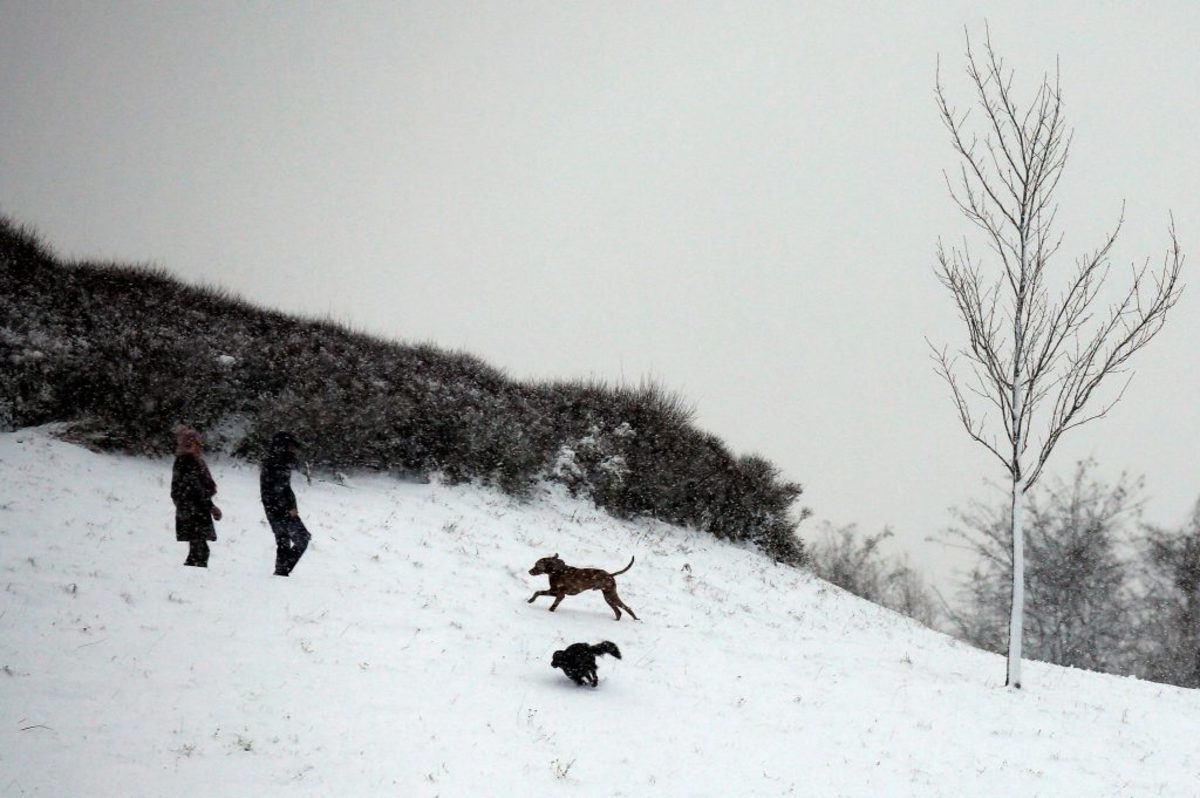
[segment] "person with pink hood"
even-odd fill
[[[176,508],[176,541],[189,542],[189,554],[183,565],[207,568],[209,556],[209,542],[217,539],[213,521],[221,519],[221,510],[211,501],[218,489],[202,456],[202,441],[199,432],[180,424],[175,428],[176,440],[176,457],[174,462],[171,489],[171,496]]]

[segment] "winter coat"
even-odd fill
[[[260,475],[260,490],[262,503],[268,520],[282,520],[298,509],[295,495],[290,484],[292,470],[296,463],[296,457],[285,447],[273,447],[262,464]]]
[[[202,540],[215,541],[217,537],[212,517],[212,498],[216,491],[216,486],[208,472],[193,454],[177,455],[174,463],[171,488],[171,497],[176,507],[176,541],[191,541]]]

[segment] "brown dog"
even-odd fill
[[[586,590],[601,590],[605,600],[614,611],[616,620],[621,619],[621,609],[625,610],[637,621],[637,616],[618,596],[614,577],[627,571],[634,563],[634,557],[623,570],[612,573],[593,568],[577,568],[566,565],[556,554],[538,560],[528,573],[534,576],[545,574],[549,577],[550,589],[535,592],[527,603],[532,603],[540,596],[554,596],[555,600],[550,607],[553,612],[567,595],[575,595]]]

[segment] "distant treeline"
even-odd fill
[[[471,355],[382,340],[331,322],[301,318],[260,308],[217,289],[185,285],[160,270],[126,265],[60,262],[34,234],[0,217],[0,430],[63,421],[98,447],[138,453],[168,452],[173,424],[184,422],[205,431],[210,444],[242,457],[256,457],[273,431],[288,428],[306,443],[306,457],[314,466],[332,469],[366,469],[421,476],[437,473],[452,481],[480,480],[521,496],[543,478],[561,482],[620,517],[644,515],[701,529],[722,538],[752,542],[778,561],[799,565],[805,552],[795,529],[808,512],[792,508],[803,490],[762,457],[733,455],[720,439],[693,426],[691,409],[677,396],[650,385],[635,388],[579,382],[529,383],[515,381]]]
[[[1025,651],[1028,658],[1067,666],[1137,677],[1200,689],[1200,501],[1183,525],[1164,527],[1142,523],[1141,513],[1145,500],[1143,481],[1123,475],[1113,482],[1099,478],[1095,461],[1078,461],[1071,479],[1049,478],[1025,495],[1026,543]],[[880,546],[892,533],[861,534],[854,526],[825,528],[808,546],[809,565],[818,575],[855,594],[943,630],[975,646],[1001,654],[1007,651],[1012,564],[1011,496],[1000,486],[988,500],[975,499],[954,512],[956,523],[939,537],[946,544],[971,553],[974,559],[950,602],[929,589],[905,556],[888,556]]]

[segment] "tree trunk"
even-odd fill
[[[1193,649],[1191,665],[1190,682],[1185,685],[1194,688],[1200,687],[1200,620],[1197,616],[1197,606],[1200,602],[1200,590],[1196,590],[1186,597],[1185,602],[1186,607],[1183,627],[1187,631],[1183,636],[1184,645],[1190,644]]]
[[[1024,545],[1022,487],[1019,480],[1014,479],[1012,485],[1011,523],[1012,535],[1012,585],[1007,673],[1006,686],[1018,690],[1021,686],[1021,666],[1024,599]]]

